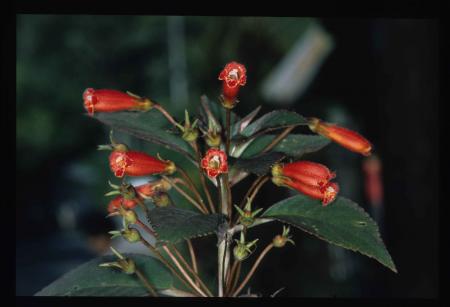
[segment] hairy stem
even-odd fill
[[[253,275],[256,269],[257,268],[264,257],[273,247],[274,246],[273,243],[270,243],[261,253],[258,258],[255,262],[253,266],[243,281],[237,289],[237,290],[233,292],[232,296],[235,297],[236,297],[245,286]]]

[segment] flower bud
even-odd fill
[[[90,116],[97,112],[113,112],[131,110],[147,111],[147,110],[151,109],[154,103],[146,98],[142,98],[136,95],[115,90],[103,89],[99,89],[87,88],[83,94],[84,106]]]
[[[134,228],[127,228],[121,232],[121,234],[127,241],[132,242],[130,243],[136,242],[141,240],[141,236],[138,230]]]
[[[212,131],[205,134],[205,140],[208,146],[214,148],[219,148],[222,141],[220,134],[216,133],[215,133]]]
[[[218,79],[223,80],[222,97],[222,104],[225,108],[232,109],[238,101],[236,100],[240,87],[246,85],[246,70],[245,66],[236,62],[230,62],[224,68],[219,75]]]
[[[288,235],[290,230],[289,227],[287,227],[283,226],[283,232],[281,235],[277,235],[274,237],[272,242],[274,246],[275,247],[279,248],[284,247],[287,242],[289,242],[295,245],[295,242],[290,238],[292,237]]]
[[[241,231],[240,240],[236,240],[234,241],[238,244],[234,247],[233,251],[233,255],[237,261],[242,261],[246,259],[253,252],[251,248],[254,246],[259,239],[257,239],[251,242],[246,243],[245,240],[244,233],[242,232]]]
[[[330,139],[335,142],[351,151],[359,153],[368,157],[371,153],[372,146],[370,142],[362,136],[356,132],[339,126],[324,122],[319,119],[315,118],[310,118],[308,126],[312,131]]]
[[[127,225],[130,224],[135,224],[137,220],[137,217],[136,213],[132,210],[122,210],[122,213],[121,213]]]

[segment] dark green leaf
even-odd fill
[[[330,140],[322,136],[318,135],[290,134],[284,138],[281,142],[276,145],[272,150],[273,151],[284,153],[288,156],[296,158],[300,158],[303,154],[317,151],[321,149],[330,143]],[[261,152],[277,135],[264,135],[257,138],[251,142],[245,150],[240,157],[245,158],[251,157]]]
[[[219,224],[223,223],[223,215],[219,214],[213,214],[205,215],[196,213],[190,210],[181,209],[172,207],[158,207],[151,210],[149,214],[149,221],[156,233],[159,241],[176,243],[181,240],[204,236],[214,233],[217,229]]]
[[[246,127],[241,133],[243,136],[248,137],[261,130],[269,128],[290,126],[291,125],[307,125],[307,120],[302,116],[295,112],[284,110],[278,110],[270,112],[264,115],[254,122]]]
[[[292,225],[328,242],[350,250],[359,252],[378,261],[396,273],[396,268],[380,236],[377,224],[371,218],[364,210],[355,203],[343,197],[337,197],[337,199],[326,207],[322,206],[320,201],[312,199],[304,195],[297,195],[281,201],[268,208],[262,217],[274,218],[278,220]]]
[[[82,265],[67,273],[34,295],[39,296],[144,296],[149,295],[147,290],[135,274],[128,275],[115,268],[105,267],[98,267],[102,263],[116,261],[117,257],[110,255],[94,259]],[[135,254],[124,254],[124,256],[134,260],[138,269],[146,276],[153,287],[157,289],[169,289],[172,285],[172,278],[171,274],[160,261],[150,256]]]
[[[230,158],[230,163],[233,163],[231,167],[261,176],[269,172],[273,164],[279,161],[285,157],[285,154],[277,152],[269,152],[263,154],[246,159],[240,158],[236,159]]]
[[[231,132],[232,137],[236,135],[241,133],[243,129],[245,129],[259,112],[261,108],[261,106],[258,106],[258,107],[246,116],[238,121],[232,125]]]
[[[153,109],[147,112],[125,112],[103,113],[98,113],[94,115],[94,118],[105,124],[110,126],[114,129],[127,133],[141,139],[157,144],[162,145],[169,149],[173,150],[188,156],[194,161],[193,151],[189,144],[181,138],[182,137],[168,130],[172,128],[170,123],[167,120],[158,110]]]

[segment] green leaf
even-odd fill
[[[273,218],[292,225],[325,241],[350,250],[359,252],[362,254],[375,259],[393,271],[397,272],[396,268],[380,236],[377,224],[372,219],[364,210],[355,203],[350,200],[343,197],[337,197],[335,201],[324,208],[320,201],[312,199],[304,195],[297,195],[281,201],[268,208],[262,217]]]
[[[287,136],[271,150],[274,151],[284,153],[289,157],[300,158],[303,154],[317,151],[321,149],[330,143],[330,140],[322,136],[318,135],[292,134]],[[277,135],[264,135],[259,137],[252,141],[241,155],[240,158],[247,158],[256,155],[264,149]]]
[[[270,128],[290,126],[293,125],[307,125],[307,120],[302,116],[295,112],[284,110],[278,110],[270,112],[264,115],[241,131],[241,135],[248,137],[252,136],[255,133],[264,129]]]
[[[209,235],[215,232],[223,221],[224,216],[220,214],[211,214],[207,215],[203,214],[199,214],[190,210],[181,209],[173,207],[157,207],[149,211],[149,221],[155,231],[159,241],[176,243],[182,240]]]
[[[148,291],[135,274],[131,275],[126,274],[115,268],[105,267],[98,267],[102,263],[116,261],[117,257],[109,255],[94,259],[82,265],[67,273],[34,295],[39,296],[144,296],[149,295]],[[150,256],[135,254],[124,254],[124,256],[133,259],[137,267],[146,276],[153,287],[157,289],[167,289],[171,287],[173,282],[171,274],[160,261]]]
[[[243,129],[245,129],[259,112],[261,108],[261,106],[258,106],[257,108],[243,118],[233,124],[231,128],[231,135],[232,137],[236,135],[241,133]]]
[[[229,157],[230,165],[232,162],[232,167],[243,171],[255,174],[261,176],[269,172],[274,163],[278,162],[284,158],[285,154],[278,152],[269,152],[260,155],[249,158],[240,158],[236,159]]]
[[[141,139],[157,144],[165,146],[167,148],[188,156],[195,161],[193,149],[178,135],[169,131],[173,127],[162,114],[157,110],[153,109],[147,112],[124,112],[102,113],[98,113],[94,115],[94,118],[116,130],[124,132]]]

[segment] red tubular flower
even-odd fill
[[[318,199],[322,201],[323,206],[325,206],[332,202],[336,197],[339,191],[339,187],[337,183],[331,183],[333,182],[328,183],[321,187],[318,187],[305,184],[299,181],[294,181],[288,179],[284,181],[284,184],[295,189],[300,192],[313,198]]]
[[[276,173],[278,171],[280,175],[285,176],[309,185],[319,187],[323,186],[327,183],[332,179],[336,177],[335,173],[330,171],[326,166],[318,163],[307,161],[298,161],[296,162],[290,163],[282,165],[279,164],[273,167],[273,171]]]
[[[236,103],[236,98],[240,87],[246,85],[246,69],[244,65],[238,63],[233,61],[233,62],[228,63],[219,75],[218,79],[223,81],[223,103],[224,107],[229,108],[233,108]]]
[[[322,200],[322,204],[325,206],[334,201],[339,191],[339,187],[338,184],[329,181],[336,177],[335,173],[330,171],[326,166],[318,163],[307,161],[298,161],[293,163],[283,164],[275,164],[272,168],[272,181],[279,186],[287,186],[313,198]]]
[[[312,131],[317,133],[328,138],[346,148],[351,151],[359,153],[368,157],[371,153],[372,146],[370,142],[362,136],[356,132],[351,130],[328,123],[316,118],[311,118],[309,121],[309,126]]]
[[[206,169],[207,175],[214,178],[221,173],[225,173],[228,172],[228,168],[227,157],[224,151],[218,149],[212,148],[207,151],[205,157],[201,161],[201,167]]]
[[[152,107],[153,103],[149,99],[130,94],[115,90],[104,89],[100,89],[96,90],[92,88],[87,88],[83,94],[84,106],[87,111],[89,115],[93,115],[95,111],[98,112],[112,112],[128,110],[136,110],[147,111]]]
[[[173,174],[176,170],[175,164],[171,161],[164,161],[148,155],[146,153],[134,151],[114,151],[110,154],[109,159],[110,167],[116,177],[123,177],[124,175],[133,176],[141,176],[164,173],[167,174]]]
[[[136,193],[137,199],[125,199],[122,195],[117,196],[109,203],[108,208],[108,212],[112,213],[113,212],[119,209],[121,204],[123,199],[123,206],[127,209],[133,209],[138,203],[137,198],[143,202],[145,198],[146,199],[156,196],[159,192],[163,192],[167,191],[171,188],[170,184],[163,179],[154,181],[138,186],[134,187]]]

